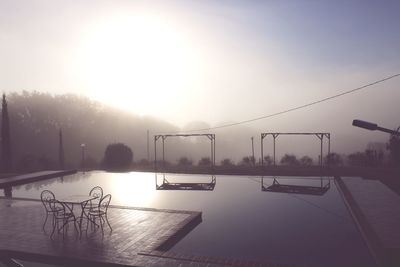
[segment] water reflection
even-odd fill
[[[315,195],[320,196],[325,194],[330,188],[330,178],[326,179],[327,182],[325,182],[325,179],[321,177],[320,179],[320,183],[318,186],[314,185],[304,184],[287,184],[287,178],[285,184],[283,179],[280,183],[278,178],[274,177],[272,184],[268,185],[264,184],[264,177],[262,177],[261,182],[261,191],[271,192],[286,193],[298,194],[311,195]],[[270,181],[270,178],[265,179]],[[309,182],[313,180],[308,179]]]
[[[216,176],[212,174],[210,178],[211,180],[207,182],[188,182],[187,180],[183,182],[176,181],[170,182],[166,177],[166,173],[162,174],[162,182],[159,186],[158,183],[158,176],[156,172],[155,176],[156,190],[185,190],[206,191],[213,191],[215,187],[216,183]],[[188,177],[186,178],[193,179],[193,177],[192,177]]]
[[[153,187],[153,183],[152,179],[149,179],[150,173],[128,173],[124,174],[107,174],[113,176],[108,178],[108,185],[104,186],[107,188],[113,193],[114,203],[129,203],[129,205],[136,206],[144,207],[151,206],[151,203],[155,201],[156,192]]]
[[[12,187],[16,190],[22,190],[29,191],[33,189],[40,190],[46,189],[46,188],[55,184],[73,183],[84,180],[90,178],[92,174],[87,172],[85,173],[78,173],[69,175],[64,177],[65,176],[37,181],[32,183],[14,186]]]
[[[12,196],[12,187],[5,187],[4,190],[4,196],[8,198],[11,198]]]

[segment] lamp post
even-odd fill
[[[355,126],[369,130],[376,130],[388,133],[393,135],[400,136],[399,127],[396,131],[378,126],[376,123],[373,123],[360,120],[353,120],[353,121],[352,125]]]
[[[83,142],[81,145],[81,158],[82,156],[81,161],[82,161],[81,164],[82,170],[84,170],[84,166],[85,154],[85,146],[86,146]]]

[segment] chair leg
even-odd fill
[[[43,230],[45,230],[45,226],[48,218],[48,212],[46,212],[46,216],[43,226]]]
[[[55,231],[57,227],[57,231],[59,232],[58,223],[58,221],[53,218],[54,223],[53,224],[53,229],[51,234],[50,237],[52,240]]]
[[[103,224],[103,220],[104,220],[100,215],[99,219],[102,233],[102,236],[104,236]]]
[[[107,214],[106,212],[105,217],[106,221],[112,232],[112,230],[113,230],[109,222],[107,215]]]

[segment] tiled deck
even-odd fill
[[[354,217],[363,234],[378,260],[384,266],[400,266],[400,196],[395,193],[378,180],[368,180],[360,178],[352,177],[350,178],[337,178],[336,180]]]
[[[113,228],[112,233],[106,226],[103,238],[100,230],[94,231],[89,230],[87,236],[84,231],[80,240],[73,227],[69,227],[67,236],[63,240],[62,235],[54,234],[54,241],[49,238],[51,231],[51,222],[48,221],[44,232],[42,228],[45,213],[41,202],[4,199],[0,199],[0,254],[5,252],[8,256],[25,260],[53,263],[60,263],[77,266],[105,265],[110,266],[180,266],[191,262],[159,257],[139,255],[140,251],[150,254],[166,241],[176,237],[177,232],[191,224],[195,226],[201,219],[201,213],[193,212],[122,208],[109,208],[109,220]],[[207,266],[207,264],[202,265],[198,264],[193,266]]]

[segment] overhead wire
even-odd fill
[[[195,129],[170,132],[171,134],[176,133],[181,133],[196,132],[207,131],[224,128],[229,127],[250,123],[256,121],[273,117],[291,112],[308,107],[324,102],[343,96],[349,94],[362,90],[377,84],[382,83],[397,77],[400,76],[400,72],[396,74],[392,75],[381,79],[350,90],[327,97],[305,104],[274,113],[250,119],[232,123],[225,124],[213,127]]]

